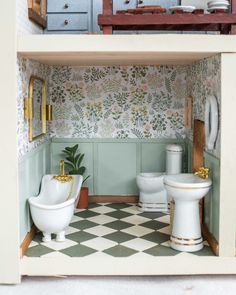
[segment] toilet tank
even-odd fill
[[[182,172],[182,161],[183,149],[181,145],[174,144],[170,144],[166,146],[166,174],[178,174]]]

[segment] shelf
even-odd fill
[[[231,8],[230,13],[223,13],[201,14],[166,14],[132,15],[113,15],[113,0],[103,0],[103,13],[98,16],[98,23],[101,27],[104,34],[112,34],[114,30],[164,30],[203,31],[219,31],[223,34],[236,34],[236,0],[230,0]]]
[[[214,35],[190,35],[168,34],[162,34],[160,35],[67,35],[36,35],[22,36],[18,38],[18,55],[23,57],[32,59],[46,64],[65,65],[138,65],[187,64],[216,54],[230,52],[236,52],[236,36]]]
[[[232,27],[236,25],[236,14],[226,13],[220,14],[200,14],[196,15],[192,14],[176,14],[170,15],[170,14],[136,15],[98,15],[98,24],[103,28],[103,32],[109,34],[110,31],[105,29],[110,27],[114,30],[156,30],[199,31],[220,31],[221,33],[228,34],[232,31]]]

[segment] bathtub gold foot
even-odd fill
[[[43,239],[42,237],[43,242],[50,242],[51,240],[51,235],[52,234],[48,233],[43,232]]]
[[[65,240],[65,231],[61,231],[63,232],[57,233],[56,240],[58,242],[64,242]]]

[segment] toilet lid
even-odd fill
[[[166,147],[166,151],[177,152],[182,152],[183,151],[183,147],[181,145],[175,144],[168,144]]]
[[[140,173],[139,176],[146,178],[151,178],[160,177],[166,174],[163,172],[155,172],[153,173]]]

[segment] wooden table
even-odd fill
[[[218,31],[222,34],[236,34],[236,0],[231,0],[231,12],[227,13],[197,14],[154,14],[146,15],[136,14],[132,15],[120,14],[113,15],[113,0],[103,0],[103,14],[98,15],[98,23],[102,29],[104,34],[112,34],[114,30],[157,30],[180,31]]]

